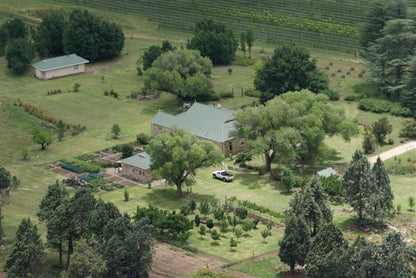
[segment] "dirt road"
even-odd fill
[[[393,157],[397,156],[406,152],[413,149],[416,149],[416,141],[411,141],[404,144],[398,146],[392,149],[375,156],[370,157],[368,158],[369,162],[373,164],[374,163],[377,161],[377,157],[380,156],[380,157],[383,161]]]

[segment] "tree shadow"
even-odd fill
[[[220,244],[219,243],[215,241],[216,242],[211,242],[211,244],[209,245],[214,246],[219,246]]]

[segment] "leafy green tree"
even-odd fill
[[[412,120],[407,120],[403,122],[402,127],[399,134],[399,137],[403,138],[412,139],[416,139],[416,121]]]
[[[118,138],[120,134],[121,130],[120,126],[118,124],[114,124],[111,129],[111,131],[113,135],[114,138]]]
[[[125,214],[121,217],[116,219],[111,219],[107,225],[104,232],[108,237],[104,244],[100,245],[100,249],[99,251],[103,258],[107,263],[107,271],[102,277],[108,278],[115,277],[147,277],[149,271],[153,260],[153,250],[154,242],[151,236],[152,227],[151,226],[146,218],[141,219],[131,224],[129,216]]]
[[[366,215],[371,215],[371,209],[369,205],[369,201],[374,190],[374,184],[371,170],[369,161],[363,156],[361,152],[357,150],[354,155],[343,177],[343,185],[345,188],[346,198],[350,204],[358,214],[358,221],[360,222],[364,219]]]
[[[127,187],[124,192],[124,200],[125,202],[129,201],[129,193],[127,189]]]
[[[85,240],[79,240],[76,245],[72,257],[72,261],[70,266],[67,272],[67,277],[76,278],[82,278],[86,277],[97,278],[103,277],[107,270],[105,261],[102,256],[98,253],[96,249],[88,245]]]
[[[89,232],[93,234],[96,239],[101,242],[103,241],[103,234],[105,227],[111,219],[116,219],[122,216],[118,209],[113,203],[109,202],[104,202],[103,200],[99,199],[96,203],[94,208],[91,212],[88,219],[88,226]]]
[[[415,202],[414,197],[410,196],[409,195],[408,200],[409,210],[412,211],[413,211],[413,207],[415,206]]]
[[[8,38],[8,33],[4,25],[0,25],[0,56],[4,56],[5,54],[5,49],[7,44]]]
[[[65,133],[65,125],[62,120],[59,120],[57,124],[58,132],[58,140],[61,141],[62,141],[63,138]]]
[[[244,32],[240,34],[240,42],[239,42],[241,50],[243,51],[244,57],[245,59],[246,55],[247,46],[246,37],[246,33]]]
[[[369,154],[374,153],[375,149],[375,144],[376,144],[374,139],[372,135],[368,133],[366,133],[364,137],[364,139],[362,143],[362,146],[365,154]]]
[[[298,47],[285,46],[281,46],[276,48],[272,57],[266,60],[264,66],[260,68],[256,71],[254,83],[255,88],[262,92],[260,100],[263,103],[273,98],[275,96],[291,91],[298,91],[302,89],[307,89],[314,93],[319,93],[328,88],[328,80],[325,74],[318,71],[315,60],[311,60],[310,55],[306,50]]]
[[[17,74],[21,74],[26,71],[35,55],[33,46],[32,42],[25,38],[19,38],[12,40],[7,44],[6,51],[7,67]]]
[[[160,91],[166,91],[177,96],[179,100],[188,99],[208,99],[210,95],[213,91],[210,76],[212,69],[212,62],[207,58],[202,57],[198,51],[179,49],[161,54],[153,63],[151,68],[145,71],[144,78],[144,86],[143,91],[146,93],[154,93]],[[200,85],[200,91],[197,90]]]
[[[394,232],[390,232],[387,236],[383,241],[380,247],[380,252],[379,259],[383,262],[378,269],[380,277],[390,278],[399,277],[409,277],[414,269],[414,263],[415,250],[407,246],[403,239],[403,237],[400,233]]]
[[[379,249],[376,244],[367,242],[363,237],[359,236],[354,242],[348,249],[349,256],[349,261],[343,262],[348,265],[348,271],[349,277],[363,277],[367,278],[374,277],[378,277],[377,275],[380,262],[378,259]]]
[[[386,117],[383,117],[372,124],[372,132],[377,140],[377,141],[379,144],[383,144],[385,139],[386,135],[391,133],[392,131],[392,125],[391,125]]]
[[[247,46],[249,54],[249,58],[251,58],[251,52],[255,38],[254,31],[252,28],[248,28],[246,31],[245,36]]]
[[[400,99],[401,105],[407,107],[412,110],[411,111],[415,112],[416,110],[416,58],[413,58],[411,62],[407,73],[405,74],[403,82],[404,86],[402,93],[401,91]]]
[[[126,158],[132,156],[133,154],[134,149],[132,145],[130,144],[123,144],[121,148],[122,156],[122,158]]]
[[[236,247],[237,247],[238,241],[237,243],[237,239],[236,241],[233,237],[231,237],[230,242],[229,246],[230,244],[230,251],[234,250],[232,249]]]
[[[270,235],[270,231],[267,229],[265,229],[261,231],[261,235],[263,239],[264,244],[266,241],[265,241],[268,236]]]
[[[77,190],[71,200],[70,206],[73,213],[74,221],[74,228],[77,234],[78,238],[84,237],[86,239],[89,234],[89,220],[96,207],[96,200],[92,194],[89,189],[83,188]],[[115,214],[117,214],[117,210],[111,203],[110,207],[113,211],[116,210]]]
[[[199,210],[202,215],[203,213],[205,220],[207,216],[211,211],[211,208],[207,200],[202,200],[199,206]]]
[[[194,212],[197,207],[197,205],[195,201],[195,200],[192,199],[189,203],[189,207],[192,213]]]
[[[153,62],[162,54],[162,50],[160,46],[155,45],[151,45],[144,53],[142,57],[143,70],[146,70],[151,67]]]
[[[288,191],[293,188],[293,187],[295,183],[295,179],[292,171],[290,168],[284,167],[281,174],[281,181],[287,191]]]
[[[379,89],[389,97],[394,99],[399,100],[404,87],[406,73],[410,66],[412,59],[415,54],[414,46],[416,42],[416,28],[415,21],[411,19],[396,19],[387,22],[382,32],[383,36],[376,40],[376,41],[373,45],[369,47],[367,58],[370,62],[370,72],[371,70],[370,80],[374,82]]]
[[[168,183],[176,186],[179,198],[182,198],[182,185],[190,180],[196,173],[196,169],[212,165],[221,161],[223,156],[219,148],[210,142],[198,140],[194,136],[182,129],[173,128],[169,131],[165,131],[155,137],[149,144],[146,149],[151,158],[151,169],[156,176],[164,178]]]
[[[234,230],[234,235],[236,236],[237,240],[242,236],[243,232],[243,231],[240,227],[236,227]]]
[[[211,238],[215,241],[220,240],[220,235],[216,229],[213,229],[211,232]]]
[[[247,233],[251,231],[253,228],[253,223],[250,219],[246,219],[246,220],[242,222],[242,227],[243,231]]]
[[[281,261],[289,265],[292,275],[294,274],[294,269],[296,264],[303,265],[305,264],[306,255],[307,255],[310,243],[310,236],[309,229],[305,221],[300,217],[290,214],[285,220],[285,231],[282,239],[279,243],[279,250],[278,255]]]
[[[201,236],[202,238],[206,233],[206,226],[202,225],[198,226],[200,227],[198,232]]]
[[[223,234],[227,233],[229,225],[228,221],[226,220],[222,220],[220,223],[220,232]]]
[[[45,195],[42,199],[39,206],[39,210],[37,214],[39,220],[44,222],[48,224],[52,220],[55,215],[56,210],[65,199],[69,198],[69,194],[65,188],[65,186],[61,185],[58,180],[54,184],[50,185]],[[64,240],[60,237],[53,237],[53,238],[58,240],[48,240],[52,239],[52,230],[49,230],[50,226],[47,225],[48,241],[48,244],[50,247],[57,248],[59,253],[59,262],[62,267],[63,263],[62,257],[63,251],[63,244]]]
[[[19,182],[16,176],[12,176],[9,171],[7,171],[4,167],[0,167],[0,241],[4,240],[3,239],[3,235],[4,233],[2,224],[3,214],[3,210],[4,206],[8,203],[10,195],[10,192],[19,185]]]
[[[299,164],[312,163],[323,159],[325,146],[324,139],[326,135],[341,134],[346,141],[350,141],[350,137],[358,133],[356,125],[350,123],[345,117],[343,110],[338,109],[328,102],[328,98],[321,94],[317,95],[305,90],[298,92],[290,92],[279,96],[269,101],[263,106],[249,108],[242,111],[237,112],[235,119],[236,135],[246,139],[246,143],[253,153],[259,154],[263,154],[265,158],[265,169],[269,172],[275,157],[279,158],[281,162],[295,165]]]
[[[365,23],[360,33],[360,43],[364,50],[364,51],[370,46],[375,43],[376,40],[383,36],[382,31],[385,26],[387,21],[395,19],[402,19],[406,18],[406,4],[401,0],[377,0],[372,2],[367,14],[367,18]],[[365,51],[364,54],[365,57]]]
[[[75,53],[91,61],[94,61],[113,58],[119,55],[124,46],[124,35],[122,29],[114,23],[110,23],[89,13],[87,10],[74,10],[69,17],[68,22],[65,26],[63,34],[63,45],[65,53]]]
[[[194,31],[194,36],[188,41],[187,46],[188,49],[195,49],[200,51],[201,55],[210,59],[214,65],[222,64],[223,65],[228,65],[233,61],[238,44],[231,29],[229,29],[224,23],[216,23],[210,19],[206,19],[196,23]]]
[[[25,24],[21,19],[16,18],[14,19],[6,22],[4,25],[5,30],[6,30],[9,41],[16,39],[22,38],[26,38],[28,34],[28,29]]]
[[[32,129],[32,140],[33,142],[41,145],[41,149],[44,150],[45,150],[47,146],[51,144],[53,141],[52,135],[47,131],[38,129],[34,129],[33,131]]]
[[[54,55],[63,55],[63,33],[66,23],[64,16],[60,13],[54,12],[53,11],[47,13],[42,16],[42,22],[38,26],[33,36],[35,43],[36,49],[40,56],[44,57]]]
[[[389,176],[381,159],[379,156],[372,169],[372,172],[374,187],[370,200],[371,200],[372,212],[372,219],[376,221],[382,221],[386,217],[392,215],[394,210],[393,203],[394,196],[391,188]]]
[[[37,227],[31,223],[30,218],[24,218],[19,225],[16,234],[15,240],[12,246],[11,250],[6,259],[6,262],[4,266],[4,270],[7,274],[8,277],[37,277],[40,273],[40,269],[42,265],[42,260],[44,256],[43,246]]]
[[[331,263],[333,261],[343,253],[347,249],[348,245],[344,238],[341,230],[334,223],[330,223],[325,225],[321,228],[312,242],[311,242],[309,250],[306,257],[306,277],[333,277],[333,272],[331,271],[333,266]],[[342,273],[337,273],[337,275],[342,275]]]

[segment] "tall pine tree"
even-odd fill
[[[388,174],[380,157],[378,157],[377,161],[374,165],[372,170],[374,186],[374,189],[371,196],[372,215],[372,219],[378,222],[383,220],[387,216],[391,216],[393,209],[393,202],[394,196],[390,184],[390,180]]]

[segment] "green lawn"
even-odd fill
[[[270,278],[275,278],[288,277],[287,273],[289,269],[287,265],[283,264],[276,255],[272,255],[272,256],[261,259],[245,262],[241,264],[237,264],[230,267],[230,269],[240,271],[246,273],[255,277]],[[301,277],[300,275],[295,277]]]

